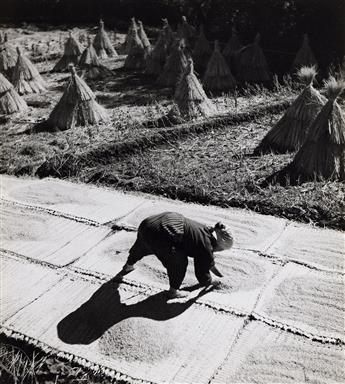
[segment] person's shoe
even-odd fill
[[[185,298],[189,296],[189,294],[190,293],[179,290],[175,290],[169,289],[171,290],[167,291],[167,295],[168,299],[183,298]]]
[[[122,282],[124,277],[122,273],[118,273],[118,274],[114,276],[111,280],[112,280],[112,282],[116,283],[120,283]]]

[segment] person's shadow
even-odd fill
[[[68,315],[58,323],[57,328],[58,337],[64,342],[68,344],[89,344],[98,339],[110,328],[123,320],[133,317],[142,317],[160,321],[168,320],[181,314],[186,310],[200,297],[209,291],[205,289],[201,290],[196,297],[190,298],[183,302],[168,302],[165,292],[160,292],[134,304],[128,305],[121,303],[120,296],[118,290],[119,284],[111,280],[103,285],[92,295],[88,301],[83,304],[76,310]]]

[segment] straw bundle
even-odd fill
[[[241,80],[245,82],[265,82],[270,81],[271,77],[268,66],[267,61],[261,48],[259,44],[260,40],[260,34],[257,34],[253,43],[240,49],[237,54],[237,67],[238,75]]]
[[[102,19],[99,22],[99,28],[93,42],[93,45],[98,56],[102,59],[109,57],[107,56],[114,57],[118,56],[117,53],[112,45],[109,37],[107,33],[104,28],[104,23]]]
[[[220,51],[218,42],[216,39],[214,47],[214,51],[207,65],[207,68],[203,79],[203,83],[206,89],[213,91],[227,91],[236,88],[236,82],[226,61]]]
[[[146,64],[146,52],[144,48],[143,44],[138,35],[137,29],[134,26],[131,31],[132,37],[131,35],[131,40],[130,49],[124,63],[124,68],[129,69],[141,69],[145,68]]]
[[[157,83],[164,86],[175,86],[178,81],[182,75],[187,66],[187,59],[183,51],[183,43],[179,40],[177,40],[174,45],[172,51],[168,57],[161,74],[158,78]]]
[[[294,151],[300,148],[304,142],[310,126],[326,102],[326,98],[321,95],[313,86],[313,81],[316,75],[316,71],[314,67],[302,67],[298,73],[299,78],[306,83],[304,90],[287,110],[283,116],[271,130],[267,134],[259,145],[255,150],[256,154],[261,153],[265,153],[273,151],[277,153],[282,153]]]
[[[304,34],[303,38],[303,42],[301,47],[297,53],[292,65],[293,70],[294,69],[298,69],[302,67],[303,66],[317,66],[317,62],[309,44],[309,39],[307,34]]]
[[[162,19],[163,23],[163,28],[162,28],[164,40],[168,51],[170,49],[175,39],[175,35],[168,21],[168,19],[164,18]]]
[[[65,43],[64,50],[64,54],[56,64],[53,69],[53,71],[60,72],[67,71],[71,63],[76,65],[78,64],[81,53],[81,48],[79,44],[76,39],[72,36],[72,32],[70,30],[69,35],[69,36]]]
[[[336,101],[337,97],[345,90],[345,83],[331,78],[326,85],[328,101],[323,107],[310,127],[308,135],[305,142],[296,155],[292,162],[287,168],[285,173],[296,179],[301,181],[313,179],[320,179],[345,180],[345,116],[344,112]]]
[[[134,17],[132,17],[131,20],[126,37],[125,41],[123,45],[123,49],[125,54],[128,54],[130,50],[131,49],[133,36],[134,36],[133,31],[138,31],[138,27],[137,25]]]
[[[5,115],[10,114],[17,112],[22,112],[27,111],[28,107],[25,101],[16,91],[10,82],[0,73],[0,113]]]
[[[194,73],[194,68],[192,59],[188,59],[187,67],[176,88],[174,99],[180,113],[183,118],[188,120],[200,117],[209,116],[217,111],[209,98],[206,95],[198,79]]]
[[[196,69],[200,72],[204,71],[207,65],[207,63],[212,53],[212,49],[209,42],[206,37],[204,33],[204,29],[202,24],[200,27],[199,35],[194,47],[192,54]]]
[[[21,50],[17,46],[17,50],[18,56],[16,66],[14,67],[12,79],[13,79],[12,83],[19,94],[38,93],[45,91],[46,84],[36,68],[29,59],[22,55]]]
[[[192,47],[193,45],[194,40],[195,36],[195,28],[189,24],[185,16],[182,16],[182,20],[181,24],[178,25],[178,29],[177,32],[179,37],[185,40],[187,47]]]
[[[232,35],[231,37],[224,48],[222,53],[224,57],[230,65],[231,69],[235,69],[235,58],[236,54],[243,46],[238,37],[238,35],[236,30],[233,26],[232,31]]]
[[[83,70],[82,74],[84,78],[91,79],[98,79],[106,77],[112,73],[108,68],[101,64],[100,60],[98,58],[94,47],[91,38],[92,37],[88,37],[88,47],[84,51],[81,56],[79,63],[79,67]]]
[[[138,35],[143,45],[143,46],[147,53],[148,52],[152,49],[151,44],[147,36],[142,23],[141,21],[138,21]]]
[[[17,60],[17,55],[16,50],[14,46],[8,42],[8,36],[6,32],[4,35],[4,39],[0,46],[0,70],[3,74],[4,73],[10,77],[12,71],[16,64]]]
[[[165,39],[165,32],[163,29],[160,34],[156,43],[153,48],[149,53],[146,58],[146,73],[153,75],[159,75],[161,72],[165,62],[166,58],[167,51],[167,47]]]
[[[108,116],[103,107],[96,102],[94,93],[92,91],[82,79],[76,74],[74,66],[70,64],[69,68],[71,73],[71,76],[63,95],[58,103],[50,115],[47,122],[50,127],[54,129],[65,130],[73,127],[77,125],[82,126],[96,124],[100,122],[105,122],[109,120]]]

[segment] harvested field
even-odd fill
[[[92,127],[80,127],[62,132],[49,132],[27,133],[36,123],[45,119],[61,96],[68,75],[48,72],[55,64],[68,31],[62,29],[40,30],[29,25],[27,29],[9,27],[8,31],[11,42],[20,45],[24,51],[39,68],[48,84],[48,91],[42,94],[24,96],[31,109],[25,116],[14,116],[7,120],[2,121],[0,133],[1,144],[0,171],[7,174],[23,175],[52,176],[95,183],[126,190],[147,192],[199,203],[248,208],[260,212],[339,229],[345,228],[343,215],[345,191],[344,184],[333,182],[306,183],[300,186],[276,186],[261,187],[261,182],[291,161],[293,154],[279,155],[251,156],[253,150],[271,127],[276,122],[295,95],[290,80],[272,90],[257,87],[248,88],[238,95],[223,95],[212,99],[216,106],[219,117],[193,123],[179,124],[169,128],[150,126],[145,123],[156,121],[167,113],[172,105],[173,89],[158,87],[152,79],[142,73],[123,70],[124,56],[105,59],[103,63],[111,69],[113,74],[103,80],[89,82],[91,89],[95,92],[98,102],[105,107],[112,122]],[[73,34],[78,38],[96,31],[95,27],[73,28]],[[110,38],[117,49],[124,40],[125,35],[110,33]]]
[[[290,186],[270,185],[264,188],[260,185],[266,178],[286,165],[292,160],[294,154],[252,156],[251,153],[270,127],[281,116],[276,114],[241,124],[228,126],[218,130],[212,130],[175,142],[169,142],[163,147],[149,149],[137,154],[130,155],[104,167],[86,168],[81,172],[81,178],[86,181],[95,180],[102,184],[128,190],[134,190],[163,195],[177,199],[214,205],[244,207],[263,213],[275,215],[306,222],[313,222],[321,226],[345,229],[344,215],[345,185],[339,182],[315,182],[305,183],[299,186]]]

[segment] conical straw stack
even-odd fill
[[[94,39],[93,44],[94,47],[97,55],[102,59],[109,57],[114,57],[118,56],[113,46],[107,33],[104,28],[104,23],[102,19],[101,19],[99,23],[99,28],[97,33]]]
[[[0,73],[0,114],[4,114],[6,115],[15,113],[24,112],[28,109],[28,107],[25,101],[16,91],[11,83]]]
[[[69,68],[71,75],[63,95],[58,103],[50,115],[47,122],[51,129],[66,130],[78,126],[93,125],[102,122],[110,121],[108,115],[103,107],[96,102],[94,93],[92,91],[87,85],[76,73],[74,66],[70,64]]]
[[[186,120],[190,120],[202,117],[206,117],[215,113],[216,111],[215,107],[211,101],[207,96],[194,72],[194,68],[192,59],[188,59],[188,64],[186,69],[177,86],[175,93],[174,100],[182,117]]]
[[[259,145],[255,150],[255,154],[272,152],[283,153],[295,151],[299,149],[305,141],[309,128],[324,105],[327,100],[320,92],[313,87],[313,82],[316,75],[316,71],[315,67],[302,67],[298,73],[299,78],[306,84],[302,92],[287,110],[283,116],[267,134]]]
[[[68,70],[69,68],[69,64],[72,64],[77,65],[79,61],[82,52],[79,44],[72,34],[71,30],[64,46],[64,53],[53,69],[54,72],[63,72]]]
[[[13,70],[12,81],[14,87],[19,94],[40,93],[46,90],[46,84],[45,82],[36,68],[27,57],[22,54],[21,49],[17,46],[17,52],[18,56],[16,65]]]
[[[215,42],[214,51],[207,65],[207,68],[203,79],[203,83],[206,89],[215,92],[226,91],[233,90],[236,86],[236,82],[226,61],[220,51],[217,39]]]

